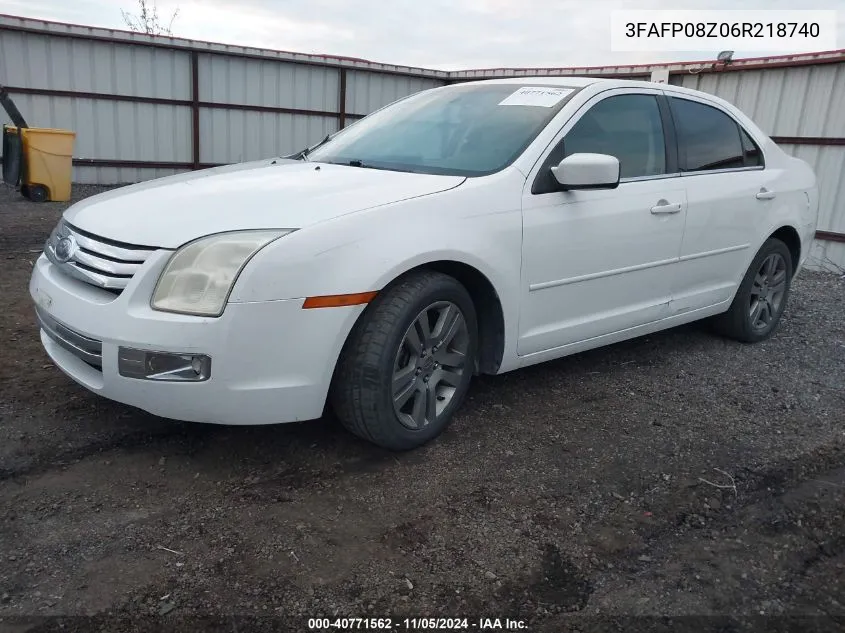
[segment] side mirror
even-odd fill
[[[552,173],[564,190],[597,189],[612,189],[618,187],[620,178],[620,165],[618,159],[611,155],[587,153],[577,153],[564,158],[558,166],[551,168]]]

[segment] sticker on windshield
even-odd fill
[[[525,106],[552,107],[556,105],[565,97],[572,93],[574,89],[566,88],[532,87],[522,87],[499,103],[498,105],[507,106]]]

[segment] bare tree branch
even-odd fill
[[[153,35],[165,35],[172,36],[172,27],[179,14],[179,7],[171,15],[166,27],[162,25],[158,12],[155,0],[137,0],[138,8],[138,13],[136,14],[121,9],[121,14],[124,22],[131,31]]]

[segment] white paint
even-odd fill
[[[566,188],[585,186],[605,185],[618,183],[620,178],[620,167],[619,160],[614,156],[582,153],[568,156],[557,166],[552,167],[551,170],[558,182]]]
[[[30,284],[31,295],[53,318],[84,335],[103,341],[103,372],[98,372],[43,337],[44,345],[56,364],[75,380],[99,394],[167,417],[204,422],[255,424],[309,419],[321,415],[339,351],[364,307],[301,310],[303,297],[378,291],[410,269],[444,259],[472,266],[491,282],[503,306],[505,347],[499,373],[716,314],[727,309],[747,266],[765,239],[781,226],[793,226],[802,237],[802,260],[808,253],[816,226],[819,200],[814,175],[805,162],[789,157],[740,111],[723,100],[683,88],[624,81],[543,78],[545,84],[582,87],[512,165],[493,175],[475,178],[410,174],[299,162],[268,165],[264,162],[178,176],[111,192],[70,207],[64,217],[86,231],[118,241],[166,247],[151,254],[118,298],[66,276],[42,256],[36,263]],[[616,94],[657,94],[661,91],[702,100],[731,114],[750,134],[765,152],[766,169],[621,181],[619,188],[531,194],[531,186],[549,152],[591,106]],[[155,312],[149,299],[173,248],[189,240],[218,231],[256,228],[298,228],[259,251],[242,270],[220,318]],[[199,384],[159,383],[121,378],[116,369],[119,345],[181,353],[199,352],[212,355],[212,380]],[[756,199],[761,185],[777,193],[773,200]],[[663,202],[680,207],[676,213],[652,213]],[[518,87],[525,79],[498,80]]]
[[[522,195],[523,229],[523,247],[518,354],[522,356],[541,352],[668,317],[674,266],[665,264],[676,260],[683,238],[685,212],[657,217],[649,211],[661,200],[687,208],[687,191],[679,178],[664,178],[620,183],[619,188],[531,194],[531,185],[540,168],[541,161],[530,174]],[[601,82],[606,91],[591,95],[579,112],[583,112],[607,98],[625,94],[659,94],[658,90],[648,87],[633,89],[619,86],[619,82]],[[560,141],[577,121],[575,116],[556,134],[552,147]],[[577,96],[584,100],[587,89]]]
[[[275,164],[268,160],[226,166],[143,182],[88,198],[74,205],[66,212],[65,217],[71,224],[100,236],[129,243],[175,248],[195,238],[214,233],[239,229],[300,228],[345,214],[436,192],[459,185],[465,178],[350,168],[336,165],[280,160]],[[178,221],[173,221],[173,209],[179,209]],[[125,210],[115,214],[115,204]],[[143,222],[131,222],[134,214]],[[160,229],[164,225],[170,228],[165,232]]]

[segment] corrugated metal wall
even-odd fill
[[[211,54],[200,54],[198,58],[199,101],[205,103],[286,108],[297,110],[337,113],[339,101],[340,69]],[[204,163],[230,163],[288,154],[315,142],[338,129],[338,117],[331,116],[253,111],[229,108],[224,109],[200,107],[200,160]]]
[[[86,98],[33,95],[16,95],[13,99],[30,126],[70,129],[77,133],[74,150],[75,157],[108,160],[160,161],[176,161],[186,163],[191,160],[191,139],[190,112],[187,107],[97,100]],[[176,173],[175,169],[153,169],[78,166],[74,167],[74,182],[101,184],[127,183]],[[4,116],[4,124],[9,120]]]
[[[443,80],[418,77],[406,77],[369,72],[357,71],[350,71],[347,76],[346,111],[355,115],[363,115],[368,114],[404,96],[428,89],[443,85]]]
[[[135,45],[57,37],[45,34],[27,33],[2,30],[0,39],[1,65],[4,84],[32,88],[83,91],[156,98],[189,99],[191,90],[189,56],[186,52],[163,48],[143,47]]]
[[[515,69],[445,72],[355,60],[233,46],[0,16],[0,84],[7,86],[31,126],[70,128],[76,132],[74,181],[104,184],[135,182],[208,165],[246,161],[290,153],[315,142],[349,122],[406,95],[456,80],[539,74],[648,77],[651,66],[593,68]],[[845,143],[845,116],[845,65],[835,52],[792,57],[776,68],[764,67],[756,60],[738,60],[731,70],[698,72],[684,72],[685,64],[670,65],[671,82],[717,95],[737,105],[773,137],[782,137],[785,150],[808,161],[818,173],[821,190],[820,230],[845,234]],[[813,252],[816,267],[829,260],[845,268],[845,244],[818,241]]]
[[[772,137],[795,137],[820,139],[817,143],[781,143],[782,149],[814,166],[820,188],[819,230],[845,234],[845,145],[825,144],[827,140],[845,139],[845,63],[815,65],[735,72],[718,72],[672,75],[670,83],[714,94],[736,105]],[[845,244],[816,240],[811,254],[813,267],[845,267]]]
[[[97,93],[156,99],[190,100],[190,56],[187,52],[109,42],[99,42],[0,30],[0,84],[33,90]],[[13,98],[18,108],[31,126],[67,128],[77,132],[75,157],[106,160],[165,161],[187,162],[191,159],[190,110],[187,106],[34,94],[14,94]],[[175,173],[172,169],[121,169],[110,167],[75,167],[74,181],[100,183],[128,182]]]
[[[734,104],[750,117],[766,132],[772,136],[845,137],[845,63],[823,65],[743,71],[673,75],[670,79],[670,83],[714,94]]]
[[[807,162],[813,166],[819,182],[820,192],[818,230],[845,234],[845,146],[792,145],[784,144],[780,146],[790,154]],[[845,244],[824,240],[816,240],[810,255],[812,259],[810,267],[841,271],[845,270]]]
[[[147,36],[0,16],[0,84],[6,86],[30,126],[67,128],[76,131],[74,182],[108,184],[134,182],[171,174],[199,166],[245,161],[288,154],[318,141],[344,124],[367,114],[403,96],[445,83],[445,72],[212,44],[173,39],[173,48]],[[194,139],[194,115],[198,134]]]

